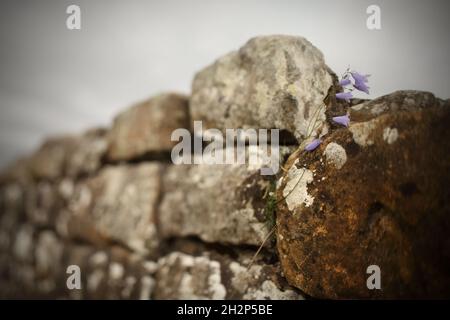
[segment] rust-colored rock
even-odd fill
[[[295,159],[289,159],[289,170],[280,182],[277,192],[279,199],[287,198],[279,204],[277,215],[277,233],[279,254],[285,276],[290,283],[313,297],[324,298],[437,298],[448,297],[450,293],[450,191],[449,187],[450,177],[450,105],[427,93],[413,92],[399,92],[353,107],[350,111],[350,117],[365,122],[352,122],[349,128],[340,128],[328,135],[318,149],[308,153],[303,152]],[[370,265],[379,265],[381,272],[381,290],[369,290],[366,283],[369,276],[366,271]]]

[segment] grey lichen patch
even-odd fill
[[[81,234],[70,235],[92,239],[100,235],[123,244],[140,254],[152,254],[158,245],[158,239],[155,224],[155,204],[158,200],[160,193],[160,176],[162,165],[155,163],[144,163],[134,166],[127,165],[109,166],[104,167],[99,173],[76,187],[76,200],[68,206],[72,214],[66,219],[65,224],[75,224],[77,219],[81,221],[93,232]]]
[[[158,288],[161,295],[160,298],[183,299],[225,299],[226,295],[226,289],[221,280],[221,268],[219,262],[204,256],[196,257],[179,252],[174,252],[162,258],[158,261],[159,269],[157,273]]]
[[[372,105],[372,106],[371,110],[370,110],[372,114],[376,116],[379,115],[384,112],[388,109],[388,105],[387,107],[386,104],[380,103]]]
[[[390,144],[394,143],[398,138],[398,130],[395,128],[386,127],[383,131],[383,140]]]
[[[140,292],[139,299],[142,300],[148,300],[150,299],[154,289],[155,285],[155,281],[152,277],[148,276],[143,276],[140,281]]]
[[[341,169],[346,162],[347,160],[347,155],[345,149],[340,145],[334,142],[330,142],[327,146],[324,151],[324,154],[327,160],[327,162],[333,164],[337,169]]]
[[[29,261],[32,257],[32,252],[34,243],[33,242],[33,228],[29,225],[23,225],[19,230],[15,239],[13,251],[16,258],[21,261]]]
[[[137,281],[135,276],[127,276],[125,279],[124,283],[124,287],[121,292],[121,296],[125,298],[129,298],[131,294],[135,287]]]
[[[314,199],[308,192],[307,185],[313,181],[313,174],[309,169],[303,168],[298,169],[296,165],[298,162],[298,158],[288,172],[286,178],[287,182],[283,190],[283,196],[289,209],[289,210],[293,210],[297,207],[301,205],[308,207],[313,203]]]
[[[93,267],[105,267],[108,261],[108,257],[105,251],[99,251],[95,253],[89,258],[89,264]]]
[[[365,146],[369,146],[374,144],[372,133],[375,127],[376,123],[377,120],[370,120],[370,121],[358,123],[350,124],[349,129],[353,136],[354,141],[359,145],[365,147]]]
[[[105,275],[103,270],[99,269],[95,269],[91,271],[90,271],[88,275],[87,276],[87,290],[91,292],[92,292],[96,291],[99,286]]]
[[[95,269],[88,275],[87,282],[87,287],[88,291],[93,292],[95,292],[99,287],[102,281],[104,280],[105,276],[105,272],[101,269]]]
[[[109,269],[109,276],[111,280],[115,280],[116,281],[121,280],[124,275],[125,271],[124,266],[121,264],[117,262],[114,262],[110,264]]]
[[[63,252],[63,245],[60,240],[56,237],[54,233],[50,231],[43,231],[39,236],[35,251],[36,267],[36,271],[40,274],[45,275],[56,274],[60,265],[61,260]]]
[[[299,299],[304,299],[301,295],[292,290],[282,290],[271,280],[267,279],[263,271],[264,266],[258,265],[254,265],[249,269],[237,262],[233,261],[228,266],[232,274],[231,283],[232,287],[241,295],[242,299],[247,299],[251,300],[256,299],[286,300]]]
[[[243,297],[244,299],[257,300],[271,299],[272,300],[303,300],[304,298],[300,295],[292,290],[287,290],[283,291],[278,288],[274,283],[274,282],[269,280],[265,280],[260,288],[251,288]]]
[[[235,290],[236,290],[241,294],[245,294],[249,288],[249,286],[257,280],[260,276],[262,267],[258,265],[253,265],[250,269],[234,261],[230,263],[229,268],[233,275],[231,279],[231,284]]]

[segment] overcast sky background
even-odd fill
[[[272,34],[303,35],[323,52],[328,65],[337,73],[342,73],[348,65],[370,75],[371,98],[401,89],[417,89],[430,91],[442,98],[450,98],[450,84],[449,1],[380,0],[314,1],[209,0],[179,1],[114,1],[110,0],[70,1],[52,0],[31,1],[16,0],[0,2],[0,168],[13,159],[37,147],[46,136],[63,133],[76,133],[94,126],[108,126],[116,113],[133,103],[163,91],[190,92],[191,81],[195,73],[229,51],[237,49],[253,36]],[[381,6],[382,30],[372,32],[366,28],[366,9],[371,3]],[[74,3],[81,7],[82,30],[72,32],[66,28],[66,7]]]

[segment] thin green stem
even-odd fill
[[[319,117],[321,109],[326,106],[324,102],[319,108],[317,108],[313,115],[314,122],[312,121],[309,122],[306,132],[306,137],[304,140],[308,140],[316,128],[316,124]],[[271,229],[264,239],[262,243],[252,258],[247,268],[248,270],[252,266],[258,255],[267,241],[276,230],[276,223]],[[286,199],[297,187],[302,179],[304,174],[306,170],[303,170],[302,174],[292,189],[288,193],[288,194],[275,202],[275,207],[282,201]],[[301,143],[298,148],[294,153],[301,149]],[[283,167],[282,170],[288,172]],[[312,128],[311,123],[313,123]],[[311,133],[309,130],[311,129]]]
[[[256,258],[262,249],[264,245],[275,231],[276,227],[275,225],[266,236],[263,240],[262,244],[260,246],[257,251],[253,256],[247,268],[248,269],[250,269],[256,259]]]

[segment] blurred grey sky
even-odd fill
[[[162,91],[175,91],[189,93],[192,78],[196,72],[227,52],[237,49],[253,36],[271,34],[301,35],[307,38],[324,53],[328,65],[337,73],[342,73],[348,65],[364,73],[370,73],[371,98],[400,89],[417,89],[430,91],[442,98],[450,98],[450,85],[449,2],[445,0],[419,1],[409,0],[373,1],[330,1],[318,0],[310,1],[212,0],[174,1],[104,0],[76,1],[47,0],[33,1],[13,0],[0,3],[0,167],[37,146],[47,135],[78,132],[93,126],[108,125],[117,112],[133,103]],[[366,9],[371,3],[381,6],[382,30],[372,32],[366,28]],[[66,7],[75,3],[81,7],[82,30],[77,31],[66,30]]]

